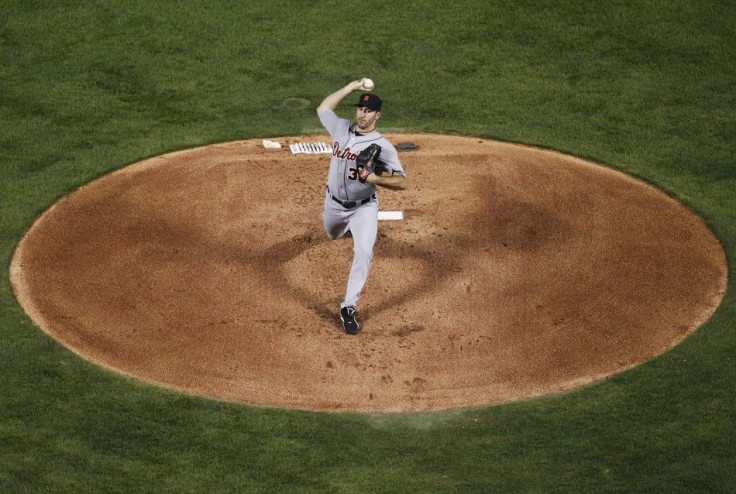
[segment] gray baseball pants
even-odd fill
[[[340,307],[357,306],[360,295],[368,277],[373,257],[373,249],[376,241],[378,228],[378,202],[377,198],[351,209],[344,207],[333,200],[328,192],[325,199],[323,215],[323,223],[327,236],[332,240],[340,238],[350,232],[353,238],[353,260],[348,279],[344,300]]]

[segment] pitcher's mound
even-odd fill
[[[488,140],[434,135],[393,134],[391,141],[414,144],[399,153],[409,175],[409,188],[404,192],[380,191],[380,210],[403,211],[404,220],[381,222],[372,271],[358,310],[363,329],[358,336],[344,335],[337,315],[352,257],[352,239],[329,242],[322,231],[321,212],[329,154],[291,154],[289,143],[325,141],[325,135],[282,138],[282,149],[264,149],[260,140],[235,142],[172,153],[140,162],[90,183],[62,199],[39,218],[19,244],[10,267],[13,286],[20,303],[42,329],[82,357],[129,376],[213,398],[259,405],[370,412],[418,411],[481,406],[568,390],[626,370],[672,348],[711,316],[726,291],[726,256],[717,238],[697,215],[659,190],[606,167],[550,151]]]

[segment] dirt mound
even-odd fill
[[[364,330],[357,337],[343,334],[337,315],[352,257],[351,240],[328,241],[322,231],[321,214],[328,154],[291,154],[289,143],[325,141],[322,135],[282,138],[282,149],[264,149],[260,140],[234,142],[177,152],[139,162],[93,182],[63,198],[39,218],[19,244],[11,265],[11,281],[21,305],[44,331],[86,359],[136,378],[222,400],[308,409],[377,412],[421,411],[486,405],[571,389],[628,369],[670,349],[709,318],[726,292],[726,256],[716,237],[696,214],[658,190],[613,170],[555,152],[488,140],[434,135],[393,134],[389,140],[415,145],[399,153],[411,179],[405,192],[380,191],[380,209],[404,211],[404,220],[381,222],[373,269],[358,309]]]

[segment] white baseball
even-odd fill
[[[363,82],[363,87],[368,90],[369,90],[373,89],[375,85],[373,81],[370,79],[365,79]]]

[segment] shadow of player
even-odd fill
[[[419,260],[425,268],[421,270],[420,278],[408,289],[401,293],[388,295],[386,299],[362,311],[363,320],[424,297],[440,287],[445,286],[450,278],[463,272],[466,258],[480,253],[503,262],[503,257],[513,252],[535,252],[550,242],[558,242],[571,234],[570,224],[557,213],[509,195],[489,193],[489,184],[478,183],[478,194],[485,199],[480,210],[458,221],[457,230],[441,236],[426,235],[413,241],[395,238],[379,231],[375,251],[377,257]],[[308,232],[279,243],[260,255],[261,259],[257,266],[264,281],[275,285],[326,321],[335,321],[335,308],[300,286],[295,286],[289,281],[281,267],[301,254],[328,240],[322,230]]]
[[[362,312],[364,320],[382,312],[423,297],[445,283],[446,279],[453,274],[462,271],[460,263],[461,256],[439,250],[436,245],[426,245],[398,240],[388,236],[379,236],[376,245],[377,255],[381,257],[405,259],[419,259],[427,267],[411,289],[399,294],[391,295],[373,308],[369,308]],[[335,320],[335,307],[320,299],[300,286],[296,286],[288,280],[283,271],[278,266],[284,265],[304,252],[324,242],[331,242],[321,233],[309,232],[275,245],[268,252],[263,254],[263,262],[257,262],[262,277],[272,283],[276,283],[288,296],[292,297],[311,310],[320,318],[331,321]],[[461,246],[457,246],[458,250],[462,250]]]

